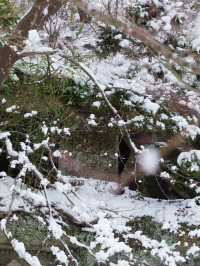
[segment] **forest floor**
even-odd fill
[[[116,249],[124,243],[120,250],[126,249],[126,245],[132,246],[132,252],[137,257],[138,261],[142,261],[146,260],[153,263],[152,265],[191,265],[199,266],[198,247],[199,243],[200,225],[200,214],[198,202],[198,198],[185,200],[181,199],[173,200],[161,200],[143,197],[137,192],[133,192],[127,189],[123,195],[118,196],[114,196],[110,191],[116,184],[105,181],[99,181],[92,179],[85,179],[81,178],[82,184],[75,187],[75,194],[72,193],[68,195],[69,199],[65,197],[63,193],[50,187],[47,192],[50,203],[58,212],[69,213],[79,220],[89,224],[98,218],[98,222],[94,224],[95,232],[99,237],[103,239],[107,246],[111,245],[112,249]],[[16,196],[12,205],[13,220],[16,225],[21,216],[34,212],[38,206],[45,208],[46,204],[45,197],[42,192],[32,191],[19,185]],[[12,199],[9,191],[15,182],[12,178],[0,179],[0,213],[2,214],[7,210]],[[97,256],[100,260],[104,260],[110,251],[106,249],[100,251]],[[23,232],[17,235],[19,240],[27,241]],[[66,176],[62,178],[66,185],[71,177]],[[72,231],[69,232],[72,236],[78,234]],[[40,239],[36,245],[42,245]],[[38,219],[39,223],[42,222],[42,218]],[[30,230],[30,228],[24,229],[24,225],[22,230]],[[18,230],[20,232],[20,225],[17,226]],[[71,206],[71,200],[75,205]],[[16,228],[13,234],[16,235]],[[85,225],[85,230],[89,226]],[[27,236],[31,233],[27,231]],[[29,204],[31,199],[32,204]],[[31,230],[34,230],[34,225]],[[30,243],[30,238],[27,243]],[[172,261],[171,264],[167,261]]]

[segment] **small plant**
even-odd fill
[[[131,18],[139,25],[146,25],[148,21],[152,19],[157,17],[162,10],[162,8],[161,7],[157,7],[152,1],[142,3],[138,3],[127,8],[127,15]]]
[[[112,54],[113,55],[120,51],[121,49],[120,45],[119,44],[121,40],[122,39],[117,38],[116,36],[120,34],[120,32],[112,29],[112,28],[107,26],[106,28],[102,28],[99,38],[99,40],[97,43],[98,50],[97,53],[100,57],[106,57]]]

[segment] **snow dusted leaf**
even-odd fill
[[[195,245],[197,244],[193,244],[192,247],[190,247],[187,251],[187,255],[189,256],[193,255],[191,256],[198,256],[200,252],[200,248],[197,246]]]
[[[29,118],[37,115],[37,111],[31,111],[30,113],[26,113],[24,114],[24,118]]]
[[[147,98],[144,100],[143,106],[146,111],[151,113],[151,112],[155,115],[159,109],[160,108],[159,104],[156,103],[151,101]]]
[[[187,236],[194,237],[200,238],[200,229],[196,229],[191,231],[187,234],[189,235]]]
[[[151,254],[159,257],[160,259],[164,264],[164,265],[171,266],[177,266],[177,263],[183,263],[186,261],[185,258],[180,255],[180,252],[172,250],[174,249],[173,245],[172,247],[168,246],[165,240],[163,240],[160,242],[154,239],[151,239],[142,234],[142,232],[140,231],[138,231],[133,234],[130,234],[129,237],[133,239],[136,239],[140,241],[144,247],[151,250]]]
[[[118,260],[118,262],[116,263],[110,263],[110,266],[130,266],[130,263],[128,261],[122,260]]]
[[[69,262],[67,257],[65,253],[57,247],[56,246],[52,246],[50,249],[52,252],[55,257],[56,255],[56,258],[59,262],[64,264],[65,265],[69,265]]]
[[[15,112],[18,108],[16,105],[13,105],[11,106],[7,108],[6,107],[6,112],[9,113]]]
[[[11,134],[8,132],[0,132],[0,140],[3,139],[4,139],[8,138]]]
[[[27,252],[25,248],[24,243],[17,241],[19,240],[14,239],[12,241],[11,239],[11,244],[16,252],[19,256],[21,258],[25,260],[29,265],[34,266],[42,266],[39,260],[36,256],[32,256],[31,254]]]
[[[90,114],[90,117],[88,119],[88,124],[92,126],[97,126],[96,120],[95,122],[96,116],[94,114]]]
[[[51,233],[52,233],[55,238],[56,239],[60,239],[64,233],[61,226],[59,225],[53,217],[50,217],[49,221],[49,225],[48,228]]]
[[[91,242],[90,246],[92,249],[96,247],[99,243],[101,245],[101,249],[100,251],[96,253],[96,257],[99,262],[104,262],[106,261],[112,256],[116,253],[120,253],[122,252],[126,254],[128,254],[131,252],[131,248],[123,242],[120,241],[119,238],[115,237],[111,222],[108,219],[104,218],[100,218],[98,222],[94,227],[97,236],[94,242]]]
[[[61,158],[62,156],[61,152],[58,150],[57,150],[53,152],[53,156],[57,158]]]
[[[12,143],[9,138],[6,138],[5,143],[8,155],[12,157],[17,157],[18,156],[18,152],[13,149],[13,147]]]

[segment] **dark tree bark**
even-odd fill
[[[81,9],[79,8],[77,9],[78,11],[80,19],[80,22],[87,23],[89,23],[91,21],[91,17],[85,12]]]
[[[0,85],[4,80],[5,78],[8,74],[10,69],[16,61],[17,59],[17,54],[15,50],[14,52],[14,49],[7,45],[4,45],[6,46],[0,48]]]

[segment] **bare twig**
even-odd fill
[[[53,168],[53,169],[56,173],[57,175],[59,171],[58,170],[56,166],[55,165],[54,160],[53,162],[52,152],[49,146],[45,145],[44,148],[46,148],[48,152],[48,157],[50,161],[51,165]]]
[[[48,55],[52,55],[56,53],[56,50],[50,49],[48,51],[48,49],[45,51],[46,50],[42,51],[24,51],[23,53],[23,51],[19,53],[17,53],[18,59],[21,59],[25,57],[41,56]]]
[[[126,126],[121,116],[117,110],[111,103],[106,95],[104,91],[105,87],[105,86],[99,83],[89,69],[83,64],[78,62],[63,54],[60,54],[60,56],[71,62],[73,64],[80,68],[90,79],[97,88],[98,90],[101,94],[107,105],[113,114],[116,118],[118,122],[121,121],[121,126],[120,128],[121,132],[126,138],[127,143],[130,148],[132,152],[137,153],[139,152],[139,150],[131,139],[130,135]]]
[[[77,260],[73,255],[70,250],[67,244],[61,239],[60,241],[66,250],[72,260],[73,262],[74,260],[75,265],[78,266],[79,264]]]

